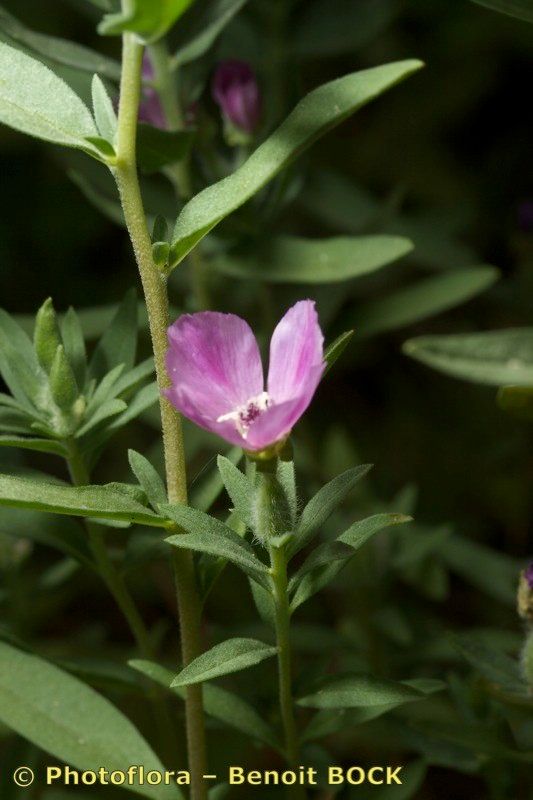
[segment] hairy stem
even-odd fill
[[[162,393],[169,385],[165,362],[167,343],[166,335],[169,319],[166,279],[154,263],[151,244],[139,184],[136,159],[136,134],[141,85],[141,72],[143,48],[134,35],[127,33],[123,35],[123,58],[118,119],[117,158],[114,172],[119,190],[125,219],[138,266],[146,302],[158,384],[160,391],[160,402],[168,498],[171,503],[187,503],[187,494],[184,454],[180,417]],[[188,664],[201,651],[200,618],[200,606],[196,587],[192,553],[175,548],[173,558],[176,580],[183,665]],[[205,800],[207,792],[203,777],[206,771],[206,753],[201,684],[186,688],[186,720],[192,800]]]

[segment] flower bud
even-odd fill
[[[71,412],[79,393],[75,377],[71,366],[65,353],[63,346],[58,345],[49,375],[49,384],[52,397],[59,409],[66,412]]]
[[[157,128],[163,129],[167,128],[167,124],[162,104],[158,93],[154,86],[148,84],[155,79],[155,71],[151,60],[149,54],[145,51],[143,59],[142,70],[143,85],[141,95],[141,101],[139,107],[138,117],[139,121],[147,123]]]
[[[39,310],[36,316],[34,332],[34,347],[39,363],[47,373],[50,373],[56,355],[57,349],[62,343],[56,315],[53,305],[52,299],[48,298],[43,304]]]
[[[236,60],[227,60],[219,64],[215,71],[212,82],[212,95],[214,100],[220,108],[225,121],[229,123],[228,138],[231,144],[241,143],[249,138],[257,128],[260,119],[261,109],[261,101],[259,88],[255,74],[248,63]]]
[[[517,608],[519,616],[533,624],[533,561],[520,575],[517,598]]]

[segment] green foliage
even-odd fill
[[[191,12],[184,15],[176,32],[176,52],[174,59],[176,66],[181,66],[197,59],[204,55],[214,43],[224,28],[233,18],[248,0],[204,0],[191,8]]]
[[[207,684],[202,687],[205,711],[213,718],[253,739],[279,750],[280,746],[275,732],[255,709],[246,701],[242,697],[216,685]],[[136,660],[129,662],[132,667],[183,699],[185,695],[185,688],[178,686],[171,686],[174,675],[171,671],[152,662]]]
[[[180,687],[211,680],[224,675],[246,669],[259,663],[265,659],[277,655],[277,648],[267,645],[262,642],[252,639],[237,638],[230,639],[215,646],[203,653],[181,670],[172,682],[171,687]]]
[[[252,252],[242,254],[231,252],[213,261],[214,267],[223,274],[240,278],[264,281],[268,283],[331,283],[344,281],[370,273],[385,266],[409,253],[413,246],[410,241],[401,237],[381,236],[348,237],[314,240],[288,236],[271,239],[267,242],[255,244]]]
[[[18,650],[6,643],[0,642],[0,718],[2,722],[47,752],[81,770],[96,770],[102,767],[111,770],[127,770],[131,764],[144,765],[147,770],[163,771],[163,766],[151,748],[132,724],[115,706],[84,683],[39,657]],[[182,796],[177,786],[163,786],[154,787],[139,784],[132,787],[137,793],[155,800],[169,800]]]
[[[153,507],[157,510],[159,504],[167,502],[167,496],[164,483],[159,474],[150,462],[145,457],[133,450],[128,450],[128,456],[129,464],[140,485]]]
[[[160,38],[168,31],[191,4],[194,0],[166,0],[156,3],[151,0],[133,0],[128,10],[109,14],[105,16],[99,26],[99,32],[103,35],[119,35],[126,31],[134,32],[146,42],[153,42]]]
[[[407,354],[428,365],[452,376],[475,382],[496,386],[511,384],[522,386],[533,386],[533,329],[511,329],[506,330],[471,334],[456,334],[447,336],[423,337],[406,342],[403,349]]]
[[[98,132],[89,110],[75,93],[65,83],[43,64],[18,50],[0,43],[0,122],[29,135],[54,143],[84,150],[98,157],[97,151],[90,144],[87,138],[97,136]]]
[[[0,505],[16,508],[26,508],[55,513],[94,518],[113,519],[130,523],[138,523],[158,527],[169,527],[168,521],[152,512],[136,501],[112,487],[98,486],[71,487],[33,479],[0,475]]]
[[[350,330],[342,334],[330,345],[326,349],[324,353],[324,359],[327,365],[323,375],[326,375],[334,364],[342,354],[344,350],[350,342],[354,334],[354,330]]]
[[[337,677],[324,680],[319,689],[314,693],[301,698],[298,702],[302,706],[321,709],[354,708],[361,708],[410,702],[424,698],[425,693],[402,683],[397,683],[362,675],[358,676]]]
[[[406,61],[383,66],[346,76],[313,90],[301,101],[285,121],[250,157],[240,168],[227,178],[201,192],[185,206],[177,220],[173,235],[170,268],[180,262],[201,239],[223,219],[242,205],[320,136],[383,92],[422,67],[419,61]]]
[[[344,321],[356,325],[360,335],[368,336],[406,326],[447,310],[467,301],[492,285],[499,278],[499,272],[492,266],[455,270],[423,280],[410,286],[400,289],[382,299],[368,303]]]

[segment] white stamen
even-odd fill
[[[217,422],[233,421],[237,430],[244,439],[246,439],[251,425],[268,407],[270,403],[268,392],[264,391],[262,393],[249,399],[246,404],[238,407],[232,411],[222,415],[217,418]]]

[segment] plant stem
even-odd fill
[[[169,321],[166,279],[154,263],[137,173],[136,154],[136,131],[140,96],[143,47],[133,34],[125,33],[123,37],[123,56],[118,119],[117,158],[114,171],[121,198],[124,216],[137,261],[146,302],[158,384],[160,391],[160,402],[168,498],[171,503],[187,503],[187,494],[184,454],[180,417],[162,393],[169,385],[165,362],[167,343],[166,333]],[[200,606],[196,586],[192,553],[175,548],[173,558],[176,581],[183,664],[187,665],[201,651],[200,618]],[[191,793],[192,800],[205,800],[207,792],[203,777],[206,771],[205,736],[201,684],[186,688],[186,717]]]
[[[261,529],[258,533],[261,539],[268,547],[271,562],[270,573],[274,603],[276,642],[278,650],[278,669],[279,703],[284,733],[285,753],[290,768],[297,768],[300,764],[300,750],[293,705],[290,636],[290,609],[288,587],[286,544],[270,545],[268,540],[279,533],[276,484],[277,458],[256,461],[255,466],[255,513]],[[296,784],[287,788],[288,796],[297,800],[304,800],[307,792],[303,786]],[[250,476],[254,471],[249,460],[246,473]]]

